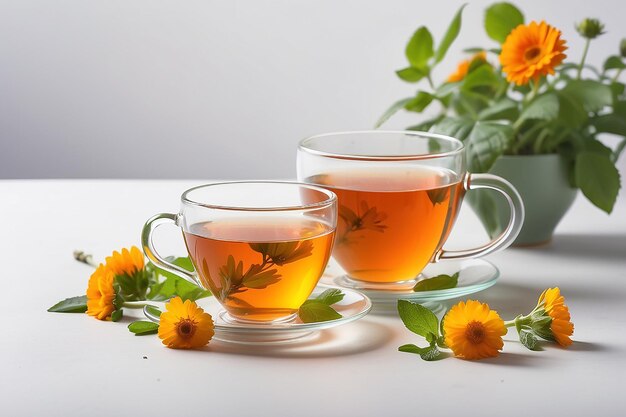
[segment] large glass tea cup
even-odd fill
[[[290,182],[251,181],[209,184],[189,189],[181,195],[181,208],[178,214],[164,213],[156,215],[148,220],[142,232],[142,243],[145,254],[156,265],[204,288],[210,290],[227,312],[226,320],[242,322],[271,323],[288,321],[294,318],[299,308],[312,292],[323,273],[331,253],[336,229],[336,196],[325,188]],[[153,232],[160,224],[172,223],[181,228],[189,256],[195,268],[193,274],[158,255],[153,242]]]
[[[406,131],[363,131],[325,134],[311,137],[300,141],[297,159],[298,181],[316,184],[333,191],[338,197],[338,227],[333,257],[348,274],[347,278],[358,288],[403,289],[413,286],[427,263],[442,260],[480,257],[509,246],[521,230],[524,214],[523,203],[517,191],[508,181],[491,174],[468,173],[466,166],[466,149],[461,141],[454,138],[430,133]],[[462,251],[450,251],[443,248],[458,214],[465,192],[480,188],[492,189],[504,195],[510,207],[510,221],[502,234],[483,246]]]

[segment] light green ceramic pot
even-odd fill
[[[556,227],[575,199],[578,190],[569,185],[566,162],[558,154],[541,155],[501,156],[497,160],[490,172],[506,179],[514,185],[523,199],[525,210],[525,219],[521,232],[513,244],[518,246],[531,245],[538,245],[550,241]],[[477,190],[467,194],[467,199],[470,205],[478,215],[490,236],[495,236],[503,230],[509,218],[508,205],[502,197],[484,190]]]

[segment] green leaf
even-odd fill
[[[529,119],[550,120],[555,120],[559,114],[559,102],[558,98],[555,94],[550,93],[541,95],[534,99],[521,113],[518,123]]]
[[[427,66],[428,60],[434,55],[433,46],[433,41],[432,36],[426,27],[422,26],[413,34],[406,47],[405,53],[408,60],[413,67],[423,70],[427,70]]]
[[[462,82],[461,88],[464,90],[470,90],[474,89],[478,87],[493,86],[499,81],[492,67],[483,63],[481,63],[477,68],[469,72],[468,73]]]
[[[511,4],[504,2],[492,4],[486,11],[485,18],[485,28],[487,33],[490,38],[500,43],[504,42],[506,38],[513,29],[519,25],[524,23],[524,17],[521,11]]]
[[[417,131],[421,131],[425,132],[429,130],[432,126],[439,122],[443,118],[440,116],[430,119],[428,119],[418,124],[408,127],[407,130]],[[429,150],[433,153],[435,153],[439,150],[434,148],[429,147]],[[440,146],[438,142],[434,141],[431,141],[439,147]],[[432,145],[430,140],[428,145]]]
[[[518,103],[510,99],[505,97],[505,98],[482,110],[478,115],[478,119],[483,121],[490,120],[501,120],[503,119],[511,121],[516,119],[519,114],[518,107]]]
[[[559,114],[558,119],[564,126],[574,128],[576,129],[582,126],[588,119],[588,114],[583,105],[577,98],[569,94],[561,92],[558,92],[559,106]]]
[[[445,82],[436,88],[435,92],[435,96],[441,100],[443,98],[447,96],[457,90],[461,86],[461,82]]]
[[[162,312],[159,308],[152,306],[149,305],[145,307],[148,312],[153,315],[157,317],[161,317],[159,316],[163,313]]]
[[[158,332],[159,324],[148,321],[136,321],[129,324],[128,327],[129,331],[133,333],[137,336],[144,335],[155,334]]]
[[[421,113],[433,100],[434,96],[429,93],[423,91],[419,91],[415,97],[404,105],[405,110]]]
[[[417,346],[413,344],[406,344],[399,347],[398,350],[404,352],[418,354],[423,360],[428,361],[434,361],[442,359],[449,355],[443,353],[434,345],[428,347],[422,348]]]
[[[622,83],[616,81],[611,83],[609,87],[610,87],[613,97],[613,99],[614,105],[618,106],[619,105],[619,101],[626,89],[626,85]]]
[[[375,124],[375,128],[379,128],[383,124],[392,116],[400,110],[404,108],[407,103],[414,99],[413,97],[409,97],[396,102],[390,107],[385,112],[379,119]]]
[[[435,62],[437,63],[441,61],[445,56],[449,48],[454,41],[457,37],[460,31],[461,27],[462,14],[463,10],[467,4],[463,4],[459,9],[450,24],[435,53]]]
[[[626,148],[626,138],[624,138],[616,147],[613,153],[611,160],[615,163],[619,158],[621,154]]]
[[[538,345],[538,339],[530,332],[523,330],[519,332],[519,338],[521,343],[527,348],[534,351],[540,350],[540,347]]]
[[[182,300],[182,301],[189,300],[195,301],[199,299],[207,297],[212,295],[210,291],[202,289],[196,285],[189,282],[183,279],[178,279],[175,283],[176,290],[174,295],[178,295]]]
[[[262,289],[277,282],[281,280],[281,275],[277,273],[278,269],[272,269],[264,271],[259,271],[260,265],[253,265],[250,270],[245,275],[242,282],[244,287],[255,289]]]
[[[427,73],[417,68],[412,67],[408,67],[403,69],[396,71],[397,76],[404,81],[412,83],[415,83],[419,81],[428,74]]]
[[[195,269],[191,260],[189,257],[176,257],[171,261],[172,263],[189,271],[189,272],[193,272]]]
[[[498,157],[503,154],[513,140],[514,130],[509,124],[499,124],[495,122],[485,122],[477,121],[465,141],[465,146],[467,147],[468,165],[470,172],[488,172]]]
[[[181,279],[173,276],[167,278],[162,282],[152,287],[148,298],[152,300],[164,300],[168,299],[172,297],[176,294],[176,283]]]
[[[440,290],[454,288],[458,285],[458,281],[459,273],[457,272],[451,276],[449,275],[443,274],[430,278],[419,281],[414,287],[413,289],[415,292],[422,291],[427,291]]]
[[[345,295],[340,289],[331,288],[324,291],[315,298],[315,300],[323,303],[327,305],[332,305],[338,302],[342,301]]]
[[[593,80],[571,80],[560,92],[560,94],[565,95],[576,102],[581,103],[583,108],[588,112],[596,112],[603,109],[604,107],[612,105],[613,101],[611,88],[609,86]]]
[[[411,331],[426,338],[430,333],[438,337],[439,333],[438,320],[435,314],[427,308],[415,303],[410,302],[406,300],[399,300],[397,306],[399,315],[405,326]]]
[[[601,142],[594,138],[590,137],[584,140],[583,145],[583,150],[601,154],[608,158],[610,158],[612,154],[612,150]]]
[[[475,212],[491,239],[499,235],[504,229],[499,218],[494,194],[488,190],[477,189],[467,194],[465,198],[474,212]]]
[[[603,67],[604,71],[610,70],[613,69],[626,69],[626,65],[623,61],[621,57],[614,55],[613,56],[609,56],[605,61]]]
[[[433,205],[440,204],[444,202],[449,194],[447,188],[436,188],[434,189],[427,190],[427,194],[430,200]],[[429,151],[432,151],[431,145],[431,141],[429,141]],[[439,144],[436,145],[440,148]],[[438,152],[437,150],[433,152]]]
[[[595,205],[606,212],[610,214],[614,206],[620,186],[620,177],[618,171],[609,157],[595,152],[584,151],[578,154],[576,158],[575,169],[575,177],[576,183],[586,197]]]
[[[116,309],[111,315],[111,320],[112,322],[116,322],[120,320],[123,316],[123,309],[121,308]]]
[[[169,256],[164,259],[167,261],[183,268],[191,272],[195,270],[191,261],[188,257],[179,257]],[[150,267],[154,269],[159,275],[167,278],[171,278],[180,279],[178,275],[165,270],[150,262]]]
[[[57,303],[51,307],[46,311],[50,312],[76,313],[83,313],[87,311],[87,298],[85,294],[81,296],[77,296],[65,299]]]
[[[308,300],[298,309],[298,315],[303,322],[306,323],[321,322],[339,319],[343,316],[340,314],[331,307],[325,303],[317,300]]]
[[[406,344],[399,347],[398,350],[402,352],[412,353],[419,354],[426,348],[422,348],[417,346],[414,344]]]
[[[626,118],[623,117],[614,113],[594,117],[590,120],[591,124],[596,128],[597,132],[604,133],[608,133],[626,136]]]
[[[473,127],[475,122],[471,119],[464,117],[444,117],[430,129],[432,132],[442,134],[456,138],[462,141],[464,141],[470,133]]]

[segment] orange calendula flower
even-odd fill
[[[567,49],[565,40],[561,39],[561,32],[544,21],[538,23],[533,21],[528,25],[520,25],[511,31],[502,46],[500,57],[500,62],[509,82],[514,82],[518,85],[526,85],[532,78],[536,83],[542,75],[554,74],[554,68],[564,60],[566,56],[563,52]]]
[[[497,356],[503,345],[502,336],[508,333],[503,321],[496,311],[491,310],[488,305],[472,300],[456,304],[450,309],[444,318],[443,324],[446,345],[453,351],[456,356],[466,359],[479,359]]]
[[[100,264],[91,276],[89,280],[86,294],[87,298],[87,314],[101,320],[107,320],[111,318],[111,314],[116,310],[114,303],[116,297],[116,293],[114,287],[114,273],[104,265]]]
[[[180,297],[173,298],[165,305],[166,311],[161,314],[158,332],[158,336],[167,347],[172,348],[188,349],[201,347],[207,344],[214,334],[214,324],[211,315],[207,313],[194,302],[190,300],[183,302]]]
[[[478,60],[485,62],[486,60],[486,51],[481,51],[473,56],[471,59],[461,61],[458,65],[456,71],[447,78],[447,82],[455,82],[462,81],[466,76],[468,72],[470,66],[473,61]]]
[[[144,256],[142,251],[137,246],[132,246],[130,250],[123,248],[121,253],[114,251],[110,257],[106,257],[106,266],[113,271],[114,275],[131,275],[137,271],[144,269]]]
[[[566,347],[572,343],[570,336],[573,334],[574,326],[571,320],[569,309],[565,303],[565,298],[560,294],[560,289],[558,287],[547,289],[540,295],[538,305],[543,305],[543,309],[551,317],[550,330],[555,341],[561,346]]]

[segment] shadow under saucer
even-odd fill
[[[206,349],[212,352],[256,356],[291,358],[308,358],[350,355],[363,353],[377,349],[390,342],[394,332],[389,326],[364,318],[347,326],[317,331],[308,336],[287,343],[266,345],[261,344],[253,345],[226,342],[219,340],[212,341]]]

